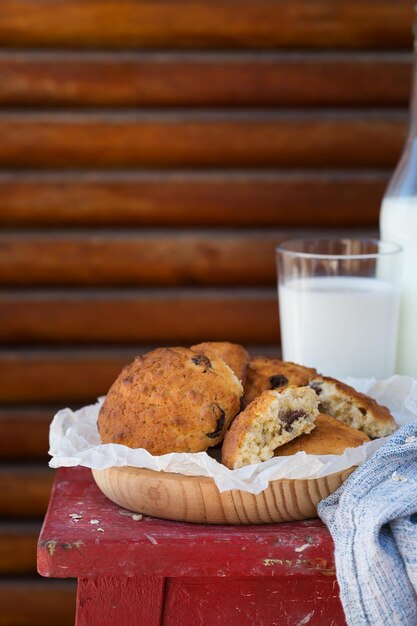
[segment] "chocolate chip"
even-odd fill
[[[314,381],[310,383],[309,382],[309,386],[315,391],[317,395],[321,395],[320,394],[322,390],[322,383],[318,381]]]
[[[270,386],[270,388],[273,389],[287,385],[289,381],[288,380],[284,375],[274,375],[269,378]]]
[[[360,413],[364,416],[366,416],[367,412],[367,410],[365,408],[361,407],[359,407],[359,409]]]
[[[225,413],[223,409],[218,405],[214,403],[213,407],[219,415],[216,422],[216,428],[213,432],[209,433],[206,433],[206,436],[212,439],[214,439],[218,437],[221,433],[225,423]]]
[[[211,367],[211,362],[207,356],[203,354],[198,354],[194,357],[192,357],[192,361],[195,365],[204,367],[204,372],[207,372]]]
[[[305,410],[289,410],[278,416],[284,424],[284,429],[288,431],[292,430],[291,426],[293,423],[295,421],[306,416]]]
[[[111,439],[116,443],[118,443],[128,438],[129,435],[130,434],[125,431],[120,431],[111,435]]]

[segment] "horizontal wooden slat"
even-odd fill
[[[274,248],[277,243],[292,237],[291,232],[229,233],[149,233],[133,232],[121,234],[94,231],[88,234],[78,233],[65,233],[40,234],[28,233],[0,234],[0,285],[54,285],[109,286],[128,285],[132,286],[155,285],[169,286],[194,285],[273,285],[276,277]]]
[[[44,106],[249,106],[400,106],[408,103],[411,77],[411,55],[398,54],[331,53],[324,54],[236,53],[130,53],[90,53],[34,52],[0,52],[0,105],[13,106],[25,105]]]
[[[52,343],[74,342],[79,343],[155,343],[176,342],[191,343],[210,336],[212,340],[221,340],[265,344],[279,339],[276,290],[236,290],[226,289],[222,290],[101,291],[7,292],[0,294],[0,340],[3,344]]]
[[[27,349],[0,351],[0,403],[21,405],[20,412],[21,427],[16,421],[12,427],[22,428],[25,421],[25,413],[35,403],[55,403],[59,406],[69,406],[76,408],[83,404],[91,404],[99,395],[104,395],[122,368],[138,354],[146,352],[155,346],[136,345],[129,348],[101,348]],[[272,345],[252,346],[245,346],[251,354],[264,354],[272,356],[280,356],[279,344],[275,337]],[[45,448],[44,442],[38,450],[39,456]],[[204,335],[200,339],[211,339],[210,335]],[[3,410],[6,415],[8,409],[4,406]],[[18,406],[14,410],[18,411]]]
[[[75,618],[76,590],[76,581],[61,581],[26,578],[14,579],[4,579],[0,581],[0,626],[73,626]]]
[[[194,167],[286,166],[381,167],[394,165],[399,157],[406,131],[406,114],[402,112],[280,112],[268,111],[244,112],[182,111],[166,113],[49,113],[29,112],[24,114],[4,113],[0,115],[0,166],[75,167],[79,166],[124,167],[142,166],[153,167],[189,166]]]
[[[3,0],[0,27],[0,39],[4,45],[23,46],[101,46],[124,47],[241,47],[268,48],[277,46],[328,47],[399,47],[411,45],[410,25],[413,19],[413,0],[369,0],[365,3],[360,0],[300,0],[294,5],[293,0],[240,0],[238,8],[233,0],[209,2],[202,0],[191,0],[185,4],[179,0],[146,0],[139,2],[135,0],[55,0]]]
[[[1,484],[0,497],[0,518],[41,518],[45,514],[54,477],[54,472],[45,465],[24,465],[4,466],[0,467],[0,480]]]
[[[237,172],[192,172],[188,171],[135,173],[110,172],[106,173],[94,172],[0,173],[0,224],[4,226],[33,226],[37,227],[64,226],[218,226],[246,227],[251,226],[300,227],[367,226],[377,224],[381,201],[390,173],[385,171],[345,172],[279,172],[250,170]]]
[[[276,282],[275,248],[282,241],[296,237],[317,235],[317,230],[261,231],[218,231],[214,233],[210,231],[148,232],[112,232],[95,230],[88,232],[55,232],[47,234],[28,232],[0,234],[0,285],[19,286],[158,286],[273,286]],[[329,236],[350,236],[352,232],[344,229],[337,231],[326,231]],[[375,231],[361,231],[361,236],[377,236]]]
[[[8,408],[0,408],[0,456],[3,461],[12,460],[27,460],[42,459],[44,462],[47,458],[49,426],[53,416],[57,409],[53,407],[27,408],[6,407]]]
[[[27,574],[34,574],[36,571],[36,547],[39,534],[41,527],[40,523],[17,522],[11,523],[2,522],[0,525],[0,575]]]
[[[0,402],[8,404],[61,403],[65,406],[69,404],[92,403],[99,396],[105,394],[112,383],[125,364],[132,360],[134,356],[142,351],[141,347],[126,349],[52,350],[26,350],[6,351],[0,353]]]

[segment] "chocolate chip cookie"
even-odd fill
[[[314,422],[319,413],[318,408],[319,401],[313,390],[308,387],[295,387],[289,386],[280,391],[265,391],[242,411],[234,420],[224,439],[222,450],[222,463],[232,469],[267,460],[273,457],[275,449],[304,433],[309,433],[314,427]]]
[[[315,420],[315,427],[311,433],[303,435],[278,448],[274,452],[274,456],[288,456],[293,455],[300,451],[303,451],[308,454],[321,455],[335,454],[340,455],[348,448],[358,447],[369,440],[369,437],[364,433],[341,422],[330,416],[321,413]]]
[[[191,346],[191,350],[199,352],[215,358],[221,357],[225,362],[234,372],[238,378],[243,383],[245,381],[250,358],[247,352],[241,345],[228,342],[204,342],[196,345]]]
[[[265,390],[281,389],[289,385],[300,386],[305,386],[311,380],[318,375],[315,369],[306,367],[289,362],[285,362],[277,359],[268,358],[261,356],[255,356],[250,359],[246,380],[244,384],[244,395],[242,401],[242,406],[245,407],[257,397]]]
[[[325,413],[365,433],[372,438],[391,435],[396,430],[397,424],[387,408],[378,404],[374,399],[335,379],[328,377],[317,377],[310,381],[309,385],[316,392],[320,402],[320,410]]]
[[[221,442],[230,423],[238,411],[243,390],[242,385],[233,372],[221,358],[213,358],[186,348],[176,347],[172,348],[160,348],[138,357],[122,371],[110,389],[99,413],[98,426],[102,443],[117,443],[133,448],[144,448],[154,455],[160,455],[172,452],[202,452]]]

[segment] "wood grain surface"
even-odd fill
[[[275,290],[265,289],[228,289],[222,290],[121,290],[115,291],[101,290],[43,291],[4,292],[0,294],[0,341],[4,344],[26,344],[101,343],[105,344],[160,343],[192,344],[206,338],[239,342],[266,344],[279,341],[277,298]]]
[[[56,406],[42,407],[9,407],[0,407],[0,456],[3,462],[12,461],[20,461],[24,462],[36,460],[41,460],[44,468],[48,458],[47,451],[49,447],[48,437],[49,433],[49,426],[53,416],[60,407]],[[6,483],[6,492],[9,487]],[[24,471],[27,466],[23,466]]]
[[[413,20],[413,0],[369,0],[365,3],[359,0],[317,0],[313,3],[306,0],[240,0],[238,12],[234,0],[215,0],[209,3],[204,0],[169,0],[145,0],[139,3],[134,0],[56,0],[52,3],[47,0],[3,0],[0,27],[0,39],[4,45],[21,46],[103,47],[210,48],[272,48],[276,47],[333,48],[385,48],[411,47],[412,40],[410,26]]]
[[[231,107],[250,106],[379,106],[403,106],[408,102],[411,71],[411,56],[403,53],[288,53],[276,52],[260,53],[236,52],[185,53],[173,52],[165,53],[83,52],[12,52],[0,50],[0,104],[6,106],[119,107],[178,106],[182,107],[215,106]]]
[[[166,622],[165,626],[177,626],[177,624],[196,624],[203,613],[207,624],[251,626],[253,624],[279,624],[278,620],[287,626],[307,624],[311,626],[347,626],[339,596],[337,582],[331,574],[315,578],[297,577],[288,578],[276,577],[268,579],[257,579],[203,578],[197,581],[192,578],[178,579],[168,579],[167,584],[165,606]]]
[[[41,527],[40,521],[30,522],[18,521],[14,520],[8,522],[4,521],[0,522],[0,575],[18,576],[27,575],[33,575],[36,571],[36,549],[37,541]]]
[[[23,466],[13,465],[4,465],[0,467],[0,478],[2,486],[0,493],[0,518],[6,518],[35,519],[40,518],[45,514],[47,507],[54,476],[54,471],[48,468],[45,462],[43,465],[27,464]]]
[[[97,484],[106,496],[120,506],[139,513],[165,519],[206,524],[261,524],[308,519],[316,517],[317,513],[316,507],[319,501],[334,492],[352,472],[353,468],[317,479],[305,480],[277,480],[269,482],[267,488],[257,495],[238,490],[220,492],[212,478],[159,472],[131,467],[114,467],[101,470],[92,470],[92,474]]]
[[[276,279],[275,248],[277,244],[293,236],[293,232],[283,231],[238,233],[234,230],[227,232],[159,232],[133,233],[129,231],[114,233],[94,231],[89,233],[77,232],[56,232],[44,234],[17,232],[13,234],[0,233],[0,285],[83,286],[195,286],[199,285],[218,286],[272,286]]]
[[[25,349],[0,352],[0,402],[5,405],[31,406],[44,403],[54,403],[67,407],[69,403],[74,409],[81,404],[93,403],[99,395],[104,395],[124,365],[149,347],[138,346],[124,349],[65,349],[47,350]]]
[[[289,524],[264,524],[261,533],[258,525],[238,526],[179,523],[145,516],[138,520],[132,518],[132,513],[114,504],[99,491],[88,468],[66,468],[57,471],[57,480],[51,496],[52,502],[40,539],[38,549],[39,570],[44,576],[65,577],[62,566],[66,566],[66,576],[95,577],[106,575],[111,571],[113,576],[181,576],[201,578],[203,566],[204,576],[280,578],[299,576],[310,578],[319,574],[335,576],[333,543],[327,529],[319,519]],[[98,532],[90,519],[98,519],[104,532]],[[309,537],[301,559],[295,549],[306,545],[306,537]],[[77,523],[68,515],[83,512]],[[83,502],[82,510],[78,502]]]
[[[24,577],[19,577],[18,579],[0,580],[0,605],[2,609],[0,613],[0,626],[73,626],[75,617],[75,607],[76,585],[75,581],[62,581],[46,580]]]
[[[392,167],[398,160],[405,136],[407,119],[403,111],[339,112],[280,112],[268,110],[252,112],[202,111],[185,112],[172,110],[168,113],[152,112],[96,113],[47,113],[43,112],[11,113],[0,113],[0,167],[97,167],[110,168],[133,167],[326,167]]]
[[[41,228],[64,227],[167,227],[224,226],[233,228],[248,227],[369,227],[377,224],[381,199],[388,181],[389,172],[385,170],[343,171],[264,171],[245,170],[235,171],[171,171],[162,172],[61,172],[0,172],[0,224],[6,227],[34,227]]]
[[[101,626],[113,626],[120,624],[143,624],[147,626],[159,626],[163,623],[164,603],[166,580],[162,577],[135,576],[131,577],[121,577],[109,575],[98,578],[86,578],[80,581],[77,592],[77,616],[76,625],[93,624],[98,621]],[[115,607],[118,613],[115,617]]]

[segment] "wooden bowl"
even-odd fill
[[[122,507],[144,514],[165,519],[210,524],[257,524],[307,519],[317,516],[316,506],[324,498],[335,491],[352,472],[354,467],[319,479],[301,480],[292,480],[282,479],[270,482],[267,488],[259,494],[255,495],[239,490],[233,490],[220,493],[213,479],[206,477],[196,477],[129,467],[114,467],[101,470],[92,470],[93,476],[98,486],[107,497]]]

